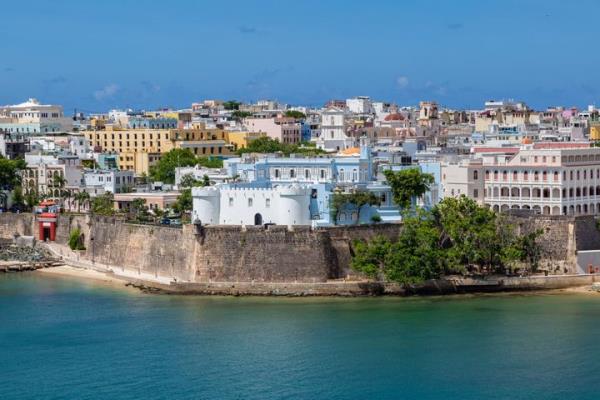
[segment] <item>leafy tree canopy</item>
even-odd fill
[[[235,100],[230,100],[223,103],[225,110],[239,110],[239,107],[242,103]]]
[[[233,111],[231,115],[234,119],[240,120],[246,118],[247,118],[253,115],[251,112],[236,110],[237,111]]]
[[[281,152],[287,155],[294,153],[299,154],[311,155],[324,154],[324,151],[313,147],[294,144],[283,144],[276,140],[266,136],[255,139],[250,142],[247,147],[238,150],[238,154],[251,153],[272,153]]]
[[[24,160],[20,159],[11,160],[4,158],[0,156],[0,189],[11,190],[21,182],[20,171],[26,168],[27,166]]]
[[[410,208],[412,203],[413,198],[417,198],[426,193],[434,182],[434,177],[430,174],[424,173],[416,168],[411,168],[399,171],[386,170],[384,173],[386,179],[391,188],[394,201],[400,208],[404,210]]]
[[[96,214],[103,215],[114,215],[114,197],[111,192],[107,192],[102,195],[97,196],[92,200],[91,211]]]
[[[186,167],[200,165],[209,168],[219,168],[223,166],[222,160],[217,158],[201,157],[196,157],[190,149],[174,149],[164,154],[156,164],[150,168],[150,176],[153,180],[171,184],[175,182],[175,169],[178,167]]]
[[[306,117],[307,116],[303,113],[299,111],[293,110],[289,110],[285,112],[285,116],[290,118],[301,119],[305,119]]]
[[[376,205],[380,204],[380,199],[373,193],[369,191],[356,191],[352,193],[335,193],[332,197],[330,208],[332,218],[336,223],[340,211],[345,205],[350,204],[356,206],[358,211],[357,224],[360,219],[360,214],[361,208],[365,205]]]
[[[365,242],[354,242],[355,254],[352,261],[353,268],[374,279],[393,281],[406,285],[416,284],[428,279],[434,279],[449,273],[462,273],[467,268],[476,267],[485,272],[501,272],[514,267],[517,263],[526,264],[533,271],[537,269],[541,254],[540,244],[536,241],[542,232],[536,231],[517,236],[513,227],[486,207],[480,206],[474,201],[464,196],[459,198],[446,198],[430,211],[419,209],[409,215],[405,215],[401,232],[396,241],[381,237]]]

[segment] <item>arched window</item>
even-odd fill
[[[339,175],[339,179],[340,181],[344,181],[344,169],[340,169]]]
[[[476,169],[473,173],[473,178],[474,180],[478,180],[478,172]]]

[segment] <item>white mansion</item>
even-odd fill
[[[482,168],[484,172],[484,202],[497,211],[506,211],[510,209],[530,209],[545,215],[565,215],[600,214],[600,148],[592,147],[587,143],[543,142],[534,144],[526,139],[522,146],[510,148],[476,148],[472,151],[482,159]]]

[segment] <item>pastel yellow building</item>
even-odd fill
[[[600,125],[592,124],[590,127],[589,139],[593,141],[599,141],[600,139]]]
[[[226,138],[227,142],[233,145],[234,151],[248,147],[249,143],[261,137],[268,136],[263,132],[258,132],[236,131],[232,131],[230,132],[226,132]]]
[[[195,154],[199,156],[227,156],[233,154],[235,147],[227,142],[227,132],[219,129],[122,129],[112,126],[107,126],[105,130],[86,131],[82,132],[96,151],[119,153],[120,157],[120,169],[133,170],[137,174],[148,174],[150,166],[154,165],[160,158],[160,155],[176,148],[188,148]]]

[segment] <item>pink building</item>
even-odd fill
[[[249,131],[254,132],[262,132],[266,133],[268,137],[278,140],[282,143],[287,144],[298,144],[301,140],[301,125],[294,118],[280,117],[276,117],[274,118],[249,118],[245,119],[244,124]]]

